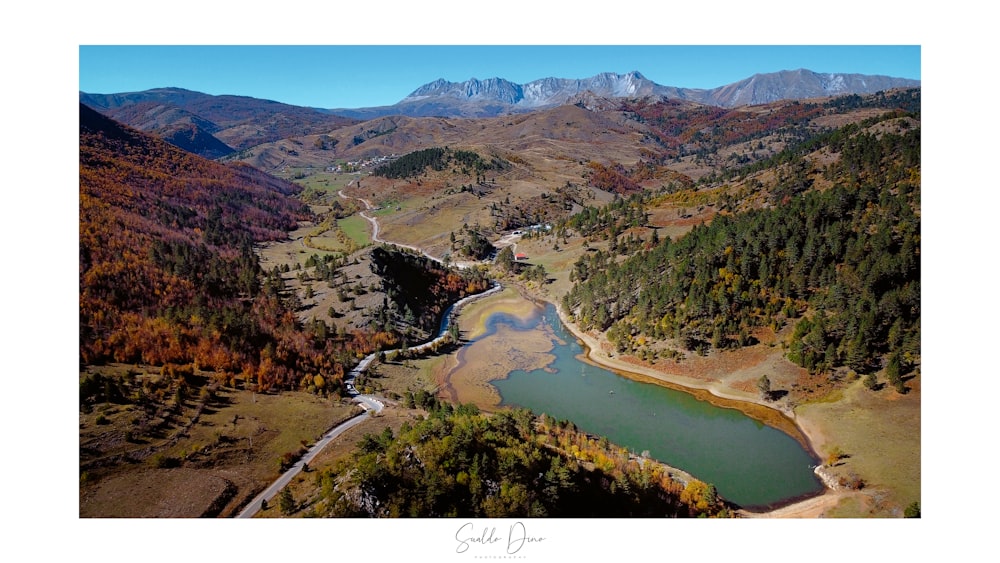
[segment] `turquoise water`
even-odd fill
[[[553,306],[548,305],[541,316],[525,322],[504,314],[495,314],[486,322],[491,334],[499,323],[518,330],[536,330],[546,324],[563,343],[556,342],[553,352],[557,359],[544,370],[510,372],[508,379],[492,382],[501,393],[503,405],[525,407],[538,414],[544,413],[559,420],[568,419],[585,432],[605,436],[611,441],[638,453],[648,449],[651,457],[690,473],[700,480],[714,484],[723,497],[744,507],[771,506],[821,491],[822,487],[811,468],[816,462],[795,439],[736,410],[713,406],[688,394],[652,384],[634,381],[576,359],[583,351],[573,335],[562,325]]]

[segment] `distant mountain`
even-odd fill
[[[439,80],[421,87],[402,100],[400,104],[414,103],[437,97],[493,101],[530,108],[545,107],[563,104],[576,95],[589,91],[603,97],[638,97],[652,95],[666,95],[670,89],[657,85],[636,72],[624,74],[604,73],[586,79],[570,79],[546,78],[530,82],[522,86],[499,78],[483,80],[471,79],[460,84]]]
[[[896,88],[919,87],[918,80],[869,75],[820,73],[802,69],[755,75],[735,83],[708,90],[663,86],[651,81],[635,70],[626,74],[602,73],[586,79],[545,78],[520,85],[501,78],[473,79],[458,83],[440,79],[422,86],[395,105],[368,108],[328,110],[337,114],[360,119],[369,119],[389,115],[460,117],[487,117],[510,113],[520,113],[567,103],[586,93],[603,98],[623,98],[658,97],[684,100],[723,107],[763,104],[786,99],[799,99],[851,94],[864,94]]]
[[[325,111],[243,96],[206,94],[178,88],[160,88],[140,92],[109,94],[96,94],[80,92],[80,102],[122,123],[157,135],[180,147],[204,156],[212,157],[247,148],[265,142],[301,135],[325,133],[356,121]]]
[[[458,98],[493,100],[511,104],[515,104],[523,100],[524,95],[522,86],[500,78],[493,78],[482,81],[473,78],[462,83],[454,83],[439,79],[417,89],[401,102],[417,101],[431,97],[448,96]]]
[[[213,159],[233,153],[234,149],[211,134],[223,129],[216,124],[169,103],[149,100],[105,110],[105,115],[118,122],[128,124],[135,128],[155,135],[179,148],[206,158]]]
[[[607,72],[583,79],[544,78],[521,85],[502,78],[472,79],[458,83],[441,79],[425,84],[394,105],[352,109],[320,109],[295,106],[243,96],[206,94],[178,88],[160,88],[140,92],[109,94],[80,93],[80,102],[120,122],[154,134],[178,147],[208,158],[216,158],[262,144],[295,137],[330,134],[345,127],[388,116],[473,118],[523,113],[570,104],[608,109],[618,100],[643,98],[684,101],[729,108],[770,103],[783,100],[825,97],[852,94],[869,94],[889,89],[919,87],[921,81],[883,76],[819,73],[802,69],[755,75],[735,83],[708,90],[664,86],[651,81],[637,71],[621,74]],[[359,134],[366,140],[372,132],[365,130]]]
[[[395,114],[417,117],[437,116],[450,117],[488,117],[509,113],[518,113],[565,104],[578,95],[589,92],[602,97],[639,97],[653,95],[668,95],[674,90],[660,86],[650,81],[637,72],[624,74],[604,73],[585,79],[545,78],[520,85],[501,78],[492,78],[484,80],[472,79],[458,83],[440,79],[422,86],[395,105],[370,108],[329,110],[344,116],[366,119]]]
[[[803,69],[782,72],[758,74],[738,82],[707,91],[707,96],[697,101],[708,104],[730,107],[768,103],[785,99],[800,99],[855,94],[869,94],[890,89],[920,87],[920,81],[916,80],[876,75],[830,73],[818,73]]]

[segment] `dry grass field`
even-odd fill
[[[801,425],[811,432],[818,450],[825,455],[837,447],[845,456],[830,469],[836,477],[849,477],[853,473],[865,480],[863,501],[846,502],[828,515],[843,517],[901,517],[902,509],[921,498],[921,424],[920,375],[907,382],[908,391],[904,396],[887,386],[874,392],[865,388],[860,379],[846,388],[837,400],[805,404],[796,409]]]
[[[228,387],[219,387],[207,401],[196,395],[185,400],[179,408],[161,407],[150,422],[143,408],[132,404],[101,405],[80,414],[80,517],[188,517],[233,515],[238,507],[279,474],[278,459],[287,452],[293,452],[319,438],[325,431],[357,412],[357,407],[344,401],[298,392],[262,395]],[[137,378],[158,377],[159,371],[127,366],[106,366],[98,369],[107,374]]]

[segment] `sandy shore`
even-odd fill
[[[498,295],[489,297],[471,305],[462,314],[459,327],[470,327],[463,337],[474,341],[461,348],[454,363],[443,365],[436,375],[440,396],[456,403],[473,403],[484,410],[493,411],[500,407],[501,397],[497,389],[489,382],[506,378],[511,371],[544,369],[556,359],[551,353],[553,346],[553,335],[516,330],[504,325],[498,326],[495,332],[484,338],[487,331],[486,321],[495,313],[504,313],[526,321],[540,313],[538,306],[520,296],[512,290],[508,289]]]
[[[747,518],[821,518],[829,510],[835,507],[844,499],[850,495],[850,493],[839,491],[834,491],[827,489],[823,494],[767,512],[755,513],[744,511],[740,512],[741,516]]]

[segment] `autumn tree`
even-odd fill
[[[826,459],[826,463],[828,466],[832,466],[845,456],[845,455],[839,446],[834,446],[829,453]]]

